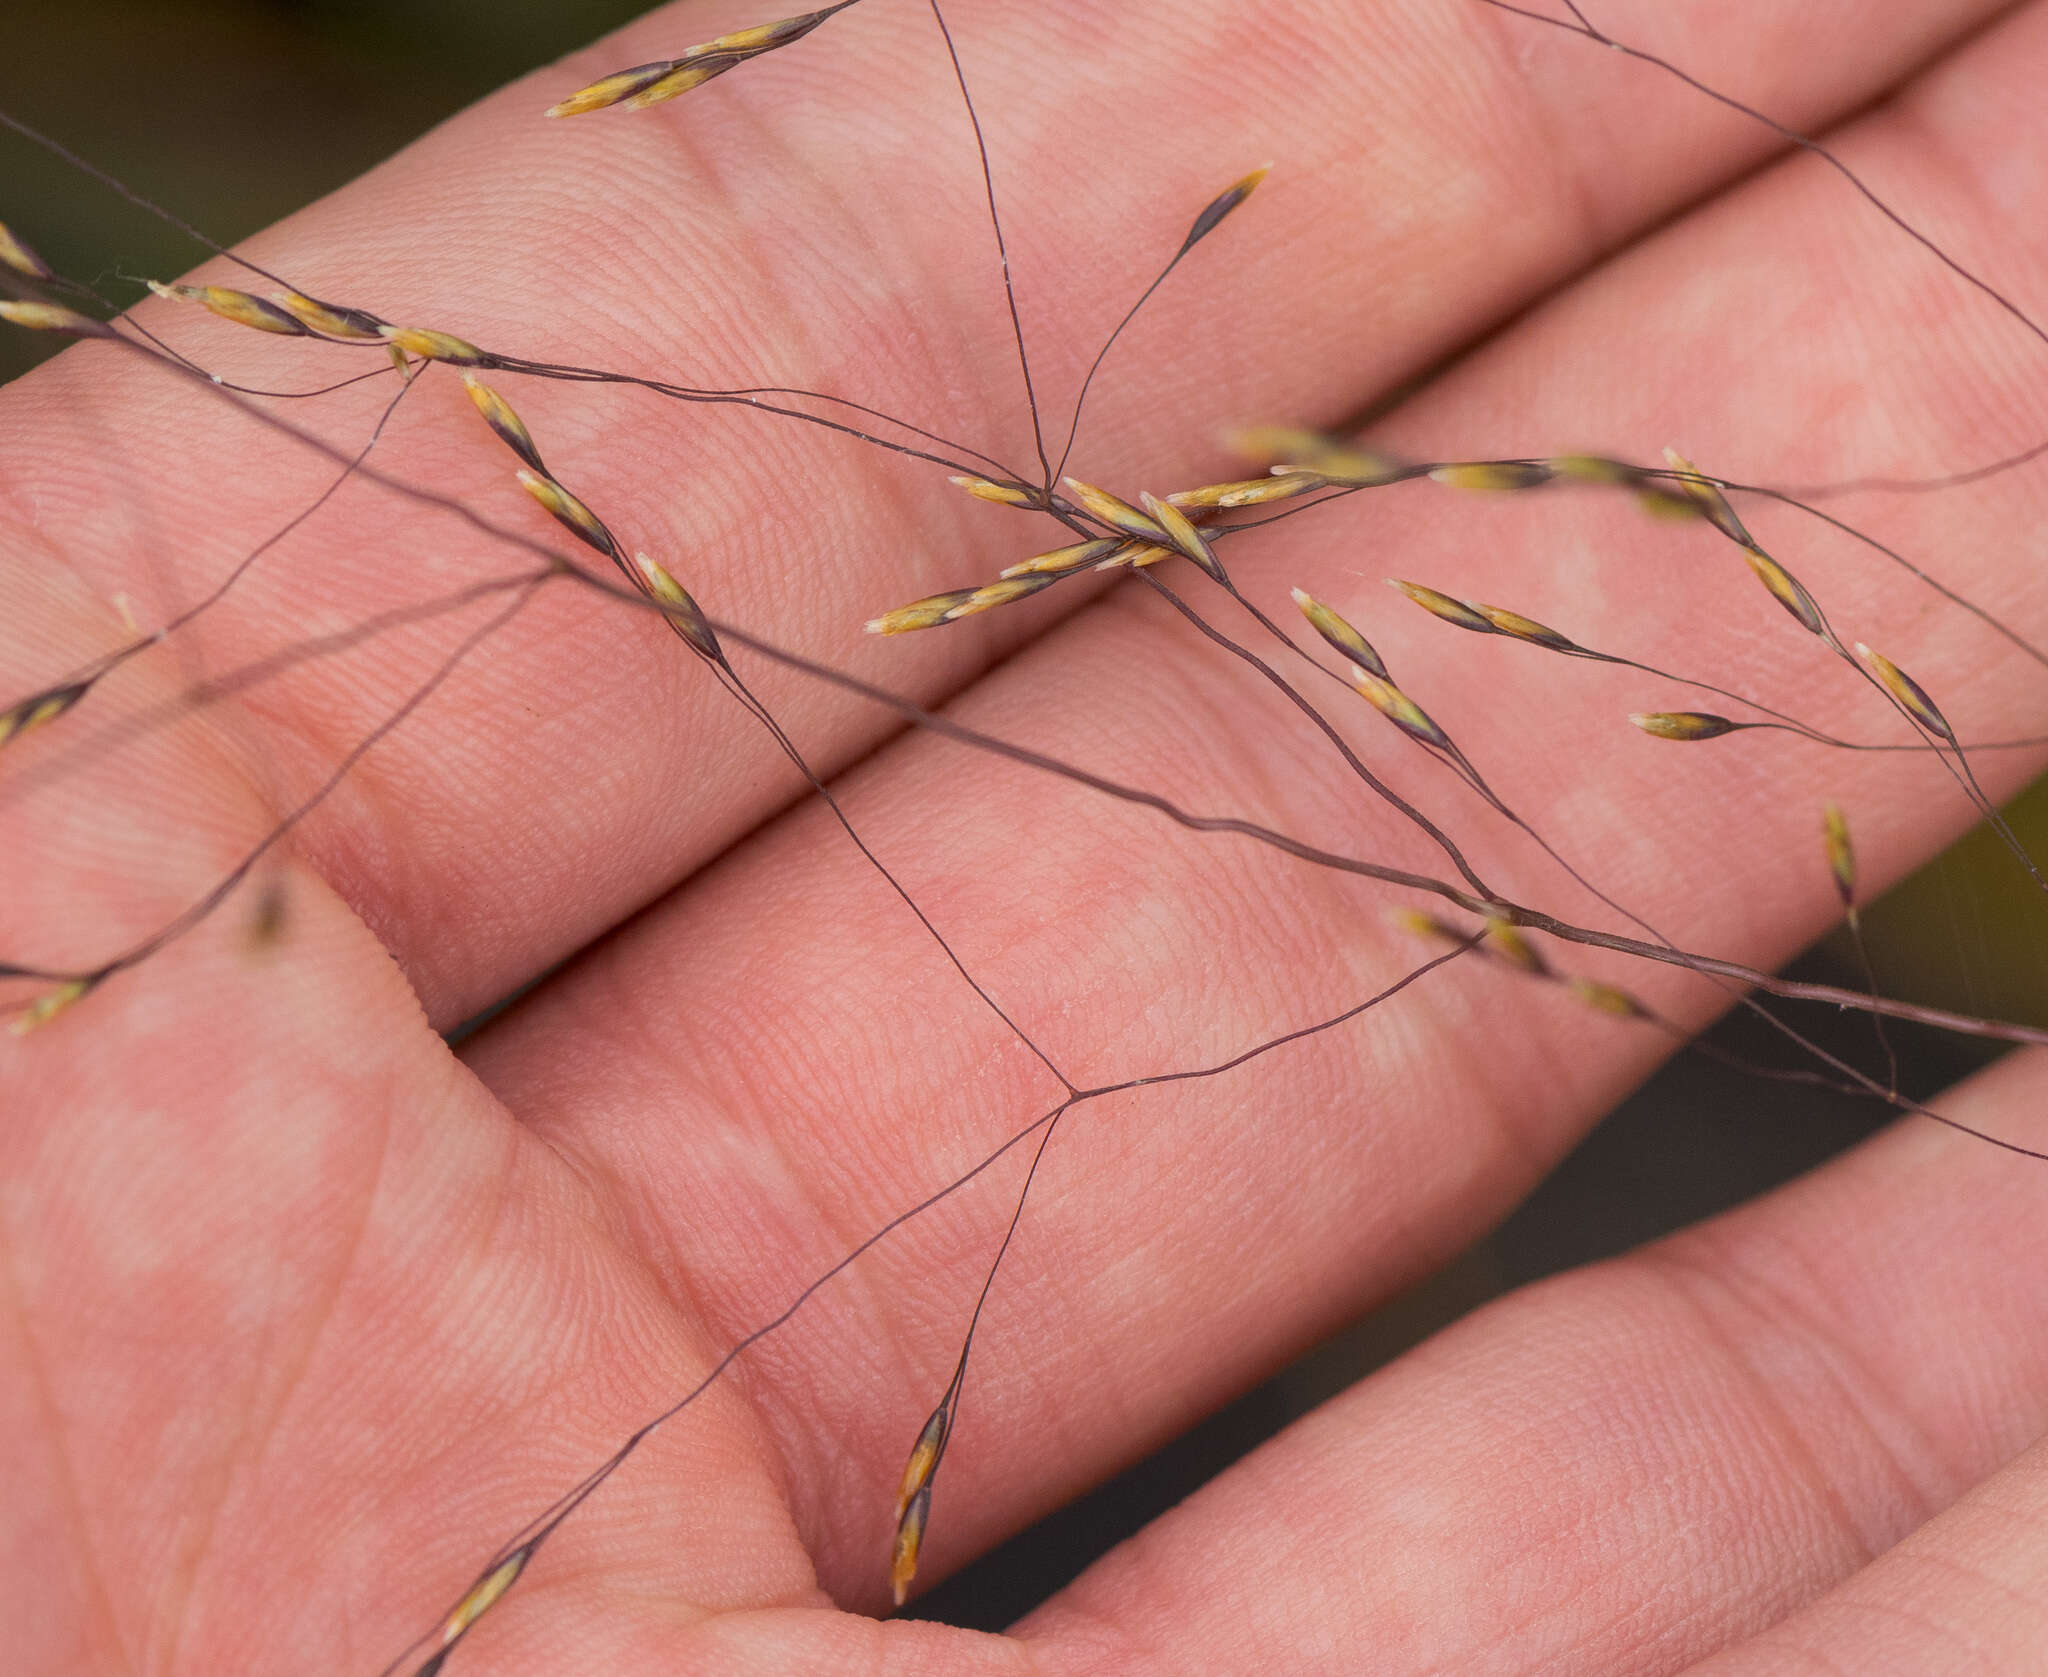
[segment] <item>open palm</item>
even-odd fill
[[[971,992],[751,721],[656,622],[558,586],[492,633],[300,830],[290,869],[0,1056],[0,1606],[19,1672],[374,1672],[443,1613],[493,1551],[855,1244],[1057,1101],[1059,1081]],[[450,1664],[495,1671],[2036,1671],[2048,1598],[2048,1483],[2028,1446],[2048,1419],[2048,1171],[1911,1120],[1804,1182],[1668,1243],[1503,1300],[1313,1415],[1096,1567],[1008,1638],[882,1622],[891,1498],[907,1447],[942,1390],[1024,1164],[1021,1152],[872,1251],[661,1433],[563,1528]],[[1214,190],[1270,156],[1281,168],[1120,345],[1091,402],[1074,469],[1135,496],[1232,474],[1212,439],[1244,418],[1335,424],[1548,295],[1381,425],[1416,455],[1687,451],[1728,477],[1800,480],[1960,469],[2035,440],[2041,350],[1807,158],[1748,178],[1770,138],[1643,67],[1473,3],[962,5],[954,22],[983,100],[1039,388],[1062,417],[1094,345]],[[1107,1474],[1474,1238],[1670,1046],[1481,961],[1458,961],[1376,1011],[1236,1072],[1078,1107],[1054,1143],[988,1309],[919,1578],[928,1582]],[[966,138],[927,13],[875,0],[799,47],[647,117],[539,122],[575,71],[511,89],[251,247],[307,290],[522,354],[714,383],[792,383],[860,397],[1023,462],[1032,454]],[[1589,643],[1775,695],[1814,721],[1871,736],[1891,720],[1794,630],[1708,530],[1653,526],[1593,493],[1471,508],[1425,485],[1356,500],[1232,546],[1232,574],[1270,609],[1298,582],[1359,617],[1432,715],[1578,868],[1685,947],[1768,965],[1837,910],[1812,831],[1824,795],[1852,810],[1873,877],[1897,874],[1969,815],[1937,768],[1762,736],[1684,749],[1615,726],[1655,683],[1452,637],[1378,588],[1389,571],[1530,613]],[[1130,581],[888,644],[851,633],[879,607],[972,581],[1059,538],[861,446],[757,415],[508,381],[558,474],[717,613],[1097,773],[1391,864],[1443,872],[1442,853],[1368,794],[1285,702]],[[736,651],[738,663],[978,980],[1077,1084],[1204,1066],[1359,1002],[1417,961],[1381,891],[977,755]],[[170,614],[320,492],[334,465],[133,358],[86,345],[0,397],[0,667],[12,695]],[[100,753],[89,707],[18,750],[73,769],[0,807],[21,863],[0,915],[10,959],[97,959],[194,900],[506,598],[323,658]],[[2048,267],[2048,9],[1884,1],[1780,7],[1659,7],[1657,50],[1808,131],[1843,121],[1857,164],[2020,291]],[[180,644],[123,673],[134,703],[518,563],[454,520],[351,483]],[[1770,534],[1838,619],[1914,666],[1970,738],[2040,726],[2032,664],[1877,561],[1776,513]],[[2038,472],[1967,493],[1880,502],[1886,537],[2024,631],[2044,628]],[[549,539],[452,377],[430,369],[390,422],[380,466]],[[1612,917],[1364,709],[1341,712],[1363,750],[1521,897],[1603,925]],[[137,316],[230,377],[310,387],[325,361],[152,303]],[[2039,1146],[2046,1073],[2027,1056],[1953,1094],[1943,1111]],[[353,450],[393,391],[385,379],[287,415]],[[1727,998],[1693,976],[1586,964],[1696,1022]],[[660,12],[574,69],[598,72],[672,52],[704,29]],[[436,1033],[560,965],[458,1054]]]

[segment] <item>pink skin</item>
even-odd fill
[[[656,624],[553,587],[367,760],[293,850],[278,937],[254,940],[249,896],[6,1054],[0,1162],[0,1612],[23,1672],[372,1672],[445,1609],[510,1534],[859,1237],[978,1158],[1057,1095],[814,806],[759,732]],[[901,1460],[940,1389],[1021,1163],[879,1249],[606,1485],[457,1655],[454,1671],[1578,1672],[2034,1671],[2048,1592],[2048,1483],[2025,1448],[2048,1422],[2048,1170],[1917,1122],[1682,1238],[1501,1301],[1273,1441],[1002,1638],[874,1620]],[[1206,438],[1246,416],[1334,422],[1540,296],[1555,294],[1407,402],[1381,434],[1419,454],[1679,443],[1710,471],[1791,479],[1975,465],[2042,433],[2038,345],[1926,264],[1810,159],[1737,183],[1768,145],[1643,69],[1473,5],[968,5],[954,20],[984,101],[1041,389],[1071,392],[1093,344],[1207,196],[1269,156],[1282,167],[1131,333],[1100,385],[1073,469],[1134,497],[1231,471]],[[930,141],[949,86],[919,8],[875,4],[657,114],[537,120],[569,86],[699,37],[668,15],[488,102],[251,248],[310,290],[517,352],[737,384],[762,377],[851,391],[1025,463],[1030,452],[963,146]],[[938,1578],[1452,1253],[1507,1209],[1664,1047],[1470,961],[1362,1021],[1231,1077],[1084,1107],[1062,1132],[990,1310],[919,1580]],[[1491,505],[1417,485],[1233,544],[1225,562],[1276,613],[1294,582],[1361,618],[1405,686],[1576,865],[1684,944],[1768,965],[1837,912],[1816,831],[1823,796],[1849,809],[1873,883],[1895,876],[1968,819],[1938,769],[1756,736],[1691,749],[1635,735],[1647,681],[1454,636],[1379,587],[1388,570],[1545,619],[1583,641],[1784,695],[1820,726],[1887,725],[1708,531],[1655,525],[1591,492]],[[1106,774],[1367,856],[1444,871],[1277,703],[1129,584],[1087,610],[1078,588],[926,637],[862,642],[863,618],[1063,539],[870,451],[760,419],[504,379],[559,474],[715,611]],[[1080,1083],[1208,1062],[1357,1001],[1416,958],[1373,891],[912,734],[845,696],[743,663],[851,812],[1000,1000]],[[307,501],[333,468],[157,370],[89,345],[0,393],[0,668],[11,694],[118,639],[117,594],[153,622]],[[1776,5],[1659,7],[1651,46],[1803,126],[1844,130],[1859,167],[2021,294],[2048,266],[2048,12],[1885,1]],[[0,810],[21,888],[0,899],[0,949],[53,963],[99,957],[187,902],[405,693],[474,615],[316,664]],[[353,486],[170,657],[134,667],[127,702],[522,561],[450,520]],[[1752,524],[1838,620],[1926,681],[1966,739],[2040,726],[2038,669],[1870,557],[1763,512]],[[2038,472],[1965,494],[1878,503],[1885,535],[2037,637],[2048,625]],[[433,374],[402,408],[385,465],[552,540],[450,375]],[[1583,919],[1598,908],[1366,716],[1355,736],[1504,886]],[[137,315],[228,372],[310,383],[337,362],[150,303]],[[2039,1147],[2048,1070],[2024,1056],[1952,1094],[1945,1111]],[[434,1031],[568,956],[564,970],[456,1057]],[[1582,962],[1696,1021],[1722,999],[1695,979]],[[294,417],[357,444],[379,399],[374,386]],[[90,734],[86,711],[9,752],[8,777]],[[2035,765],[1986,762],[1995,793]]]

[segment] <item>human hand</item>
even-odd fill
[[[968,1168],[1062,1093],[832,825],[761,731],[655,621],[551,585],[373,749],[296,836],[274,928],[251,892],[6,1052],[8,1595],[31,1670],[375,1670],[464,1590],[485,1558],[874,1228]],[[1913,1121],[1814,1177],[1697,1232],[1493,1306],[1276,1440],[1003,1638],[874,1620],[902,1456],[945,1383],[1023,1158],[909,1224],[751,1352],[580,1509],[450,1663],[486,1669],[1062,1669],[1725,1670],[2030,1668],[2041,1537],[2037,1167]],[[1769,138],[1581,42],[1466,4],[1370,15],[1333,5],[956,17],[991,137],[1035,376],[1057,418],[1100,339],[1210,192],[1269,156],[1281,169],[1121,342],[1092,399],[1074,469],[1135,493],[1235,475],[1210,439],[1247,417],[1335,424],[1551,290],[1559,294],[1404,403],[1376,432],[1411,454],[1512,454],[1676,440],[1715,474],[1782,481],[1966,467],[2033,440],[2025,334],[1935,270],[1901,287],[1898,235],[1812,161],[1731,186]],[[938,1577],[1448,1256],[1501,1214],[1670,1044],[1490,965],[1458,960],[1369,1015],[1227,1075],[1077,1106],[1053,1145],[983,1323],[919,1578]],[[1023,463],[1032,453],[963,131],[927,15],[878,3],[658,114],[539,122],[568,77],[523,83],[250,248],[308,290],[536,358],[844,391]],[[933,635],[862,644],[852,630],[882,606],[991,575],[1037,537],[921,470],[803,428],[576,386],[502,381],[565,481],[725,618],[1193,810],[1246,813],[1341,853],[1442,873],[1442,853],[1366,793],[1290,707],[1131,582],[1081,611],[1077,585]],[[1215,1063],[1385,989],[1418,959],[1377,890],[964,751],[734,652],[869,841],[1008,1013],[1082,1086]],[[1618,728],[1647,680],[1450,638],[1389,595],[1370,632],[1410,690],[1574,865],[1685,947],[1768,966],[1837,912],[1811,829],[1823,795],[1851,808],[1871,876],[1893,876],[1969,815],[1935,768],[1759,736],[1690,752]],[[127,747],[94,751],[92,707],[8,751],[22,889],[0,911],[10,959],[94,959],[194,902],[504,601],[293,668]],[[157,368],[87,345],[0,400],[8,693],[120,640],[119,595],[147,626],[193,598],[333,479],[333,464]],[[1238,585],[1272,610],[1298,582],[1365,620],[1389,570],[1557,623],[1584,643],[1797,698],[1802,717],[1870,731],[1882,722],[1705,529],[1663,529],[1592,493],[1455,508],[1420,484],[1286,523],[1228,550]],[[2038,273],[2039,8],[1935,63],[1990,8],[1859,5],[1817,58],[1812,10],[1659,18],[1665,56],[1812,129],[1913,78],[1849,140],[1873,176]],[[355,482],[172,650],[125,670],[129,706],[176,705],[193,680],[522,563],[453,520]],[[1782,512],[1770,538],[1842,622],[1916,669],[1975,738],[2037,724],[2023,655]],[[2042,497],[2021,472],[1965,493],[1882,503],[1885,537],[2024,630],[2041,616],[2023,545]],[[444,368],[428,370],[372,462],[558,546]],[[1366,751],[1519,897],[1604,925],[1601,908],[1370,715],[1316,694]],[[310,385],[334,363],[149,304],[136,317],[234,377]],[[2015,1060],[1939,1108],[2035,1145],[2041,1072]],[[1705,982],[1565,952],[1692,1023],[1726,1000]],[[392,394],[383,380],[287,415],[352,451]],[[703,33],[661,13],[582,65],[596,75]],[[571,959],[456,1057],[435,1033]],[[1701,201],[1612,264],[1601,255]]]

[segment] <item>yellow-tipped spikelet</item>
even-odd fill
[[[943,1453],[951,1422],[950,1403],[942,1402],[931,1414],[921,1431],[908,1458],[900,1481],[894,1517],[900,1524],[912,1500],[928,1486]]]
[[[1268,175],[1272,166],[1268,163],[1242,177],[1214,199],[1199,213],[1181,247],[1178,255],[1183,255],[1211,232],[1252,194]]]
[[[1925,689],[1885,656],[1858,641],[1853,650],[1878,682],[1920,726],[1952,744],[1955,738],[1952,728]]]
[[[950,622],[1028,597],[1058,580],[1056,575],[1038,574],[1004,579],[965,592],[966,597],[945,611],[942,621]]]
[[[462,376],[465,387],[475,407],[496,435],[537,473],[545,474],[546,470],[530,431],[502,395],[476,377],[472,371],[465,370]]]
[[[31,300],[0,300],[0,320],[28,329],[64,333],[85,337],[106,337],[114,335],[112,328],[99,321],[57,304]]]
[[[1095,539],[1039,554],[1006,568],[1000,575],[1005,578],[1037,574],[1063,575],[1092,564],[1126,545],[1119,537]]]
[[[928,1484],[913,1495],[899,1519],[892,1548],[890,1578],[894,1603],[900,1607],[906,1601],[909,1587],[915,1575],[930,1509],[931,1489]]]
[[[949,620],[949,613],[977,593],[976,589],[959,589],[932,595],[893,609],[867,621],[863,627],[868,634],[893,635],[934,627]]]
[[[1092,516],[1118,530],[1147,542],[1164,542],[1166,538],[1160,526],[1133,506],[1107,491],[1072,477],[1065,477],[1061,482],[1079,506]]]
[[[1483,617],[1495,632],[1554,651],[1565,652],[1580,650],[1574,641],[1544,624],[1507,610],[1475,601],[1465,603],[1469,609]]]
[[[1489,953],[1524,972],[1537,976],[1549,976],[1549,968],[1543,957],[1516,926],[1505,920],[1490,917],[1486,923],[1484,946]]]
[[[441,1638],[443,1648],[454,1643],[506,1593],[517,1580],[531,1556],[531,1545],[516,1550],[477,1581],[442,1623]]]
[[[1663,455],[1670,469],[1678,475],[1673,480],[1673,487],[1686,498],[1696,504],[1700,512],[1722,533],[1746,548],[1753,548],[1755,544],[1719,486],[1706,478],[1692,463],[1671,447],[1665,447]]]
[[[308,328],[279,304],[243,291],[216,286],[167,285],[151,279],[147,286],[156,295],[167,300],[195,302],[222,318],[239,325],[279,335],[304,336]]]
[[[574,116],[619,104],[669,75],[676,67],[675,60],[663,60],[607,75],[577,91],[549,108],[545,114],[552,118]]]
[[[1721,716],[1702,712],[1658,712],[1654,713],[1633,713],[1627,718],[1634,727],[1655,737],[1675,741],[1692,741],[1710,739],[1737,730],[1745,725]]]
[[[0,746],[4,746],[19,736],[53,721],[79,701],[90,688],[90,682],[76,682],[34,694],[0,714]]]
[[[1177,507],[1147,492],[1141,492],[1141,503],[1174,548],[1197,565],[1218,582],[1227,582],[1227,576],[1209,544],[1193,521]]]
[[[1012,506],[1034,506],[1042,503],[1039,492],[1019,484],[1000,482],[970,475],[953,475],[948,480],[976,498],[996,504]]]
[[[1427,586],[1388,577],[1387,584],[1433,615],[1456,626],[1481,633],[1495,633],[1495,627],[1485,616],[1470,605]]]
[[[754,56],[788,44],[807,35],[842,7],[832,6],[817,11],[796,15],[767,24],[752,26],[726,34],[689,49],[684,58],[689,59],[716,54],[734,54]]]
[[[1239,427],[1224,434],[1223,444],[1251,464],[1263,469],[1290,460],[1312,465],[1323,455],[1341,452],[1342,446],[1335,438],[1305,428],[1273,425]]]
[[[1094,564],[1094,570],[1103,571],[1124,568],[1139,568],[1158,559],[1169,556],[1169,550],[1134,539],[1124,539],[1116,542],[1109,553]]]
[[[1347,659],[1385,680],[1390,678],[1386,667],[1374,648],[1350,623],[1329,607],[1299,588],[1293,588],[1291,596],[1311,625],[1326,642]]]
[[[1227,509],[1261,505],[1290,498],[1325,487],[1328,481],[1318,473],[1291,471],[1266,478],[1215,484],[1173,493],[1166,498],[1172,504],[1183,509]]]
[[[616,557],[617,546],[607,529],[591,510],[574,495],[553,479],[522,469],[517,473],[518,481],[536,501],[566,528],[606,557]]]
[[[35,251],[17,237],[4,223],[0,223],[0,264],[29,278],[46,281],[56,278],[54,272]]]
[[[1606,457],[1590,455],[1569,455],[1550,458],[1544,462],[1555,476],[1570,481],[1601,485],[1632,485],[1642,480],[1639,469],[1621,461]]]
[[[1803,587],[1785,568],[1769,555],[1753,545],[1745,545],[1743,549],[1745,559],[1754,573],[1779,603],[1808,631],[1823,638],[1829,638],[1827,624],[1817,604]]]
[[[1839,894],[1845,906],[1853,909],[1857,876],[1855,856],[1845,816],[1839,805],[1830,800],[1823,807],[1823,834],[1826,857]]]
[[[1466,942],[1465,935],[1452,925],[1426,912],[1410,908],[1398,908],[1387,911],[1387,922],[1400,930],[1427,941],[1458,943]]]
[[[1347,446],[1323,434],[1293,427],[1257,426],[1230,433],[1225,439],[1227,445],[1251,462],[1292,475],[1312,474],[1324,477],[1329,484],[1350,487],[1372,487],[1398,481],[1413,474],[1414,468],[1397,458],[1374,451]]]
[[[1648,1010],[1627,992],[1618,987],[1578,975],[1571,975],[1564,980],[1567,988],[1577,999],[1598,1011],[1622,1018],[1648,1017]]]
[[[384,325],[379,326],[379,333],[398,351],[429,360],[440,361],[459,366],[481,366],[490,364],[491,357],[479,347],[451,334],[435,330]]]
[[[331,305],[297,292],[287,291],[273,295],[271,301],[311,332],[345,340],[377,340],[382,334],[383,321],[365,311]]]
[[[34,1000],[9,1023],[11,1034],[22,1036],[46,1024],[86,995],[93,986],[91,982],[83,979],[66,981],[55,986]]]
[[[627,110],[642,110],[667,101],[697,88],[744,62],[740,56],[727,55],[678,62],[668,74],[620,101],[620,107]]]
[[[724,664],[722,648],[708,620],[692,597],[666,568],[643,552],[633,555],[634,566],[651,597],[664,607],[671,624],[695,650],[712,662]]]
[[[1355,690],[1405,733],[1422,743],[1444,751],[1453,750],[1449,738],[1419,706],[1396,686],[1357,664],[1350,671],[1351,682]]]
[[[1548,463],[1537,461],[1495,461],[1481,462],[1446,463],[1431,470],[1427,475],[1434,481],[1445,486],[1467,491],[1485,493],[1515,492],[1538,487],[1552,481],[1556,473]]]

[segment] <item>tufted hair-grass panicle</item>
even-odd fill
[[[255,426],[337,473],[331,487],[278,533],[238,559],[223,581],[183,612],[82,669],[37,675],[36,689],[0,707],[0,747],[80,711],[103,674],[179,638],[196,616],[346,484],[375,489],[409,511],[458,525],[477,551],[508,555],[507,568],[466,578],[463,590],[318,635],[309,631],[282,651],[169,687],[171,697],[87,740],[70,763],[33,761],[41,745],[27,748],[36,775],[5,785],[0,766],[0,799],[61,783],[68,769],[261,688],[295,669],[339,658],[435,618],[481,608],[477,621],[373,728],[338,752],[312,793],[285,806],[276,824],[204,893],[152,931],[105,954],[92,947],[90,915],[75,920],[83,952],[69,965],[31,952],[0,950],[10,1029],[89,1034],[94,993],[117,977],[137,987],[150,981],[144,968],[256,878],[365,757],[486,648],[530,601],[545,592],[647,628],[690,679],[714,685],[747,718],[751,739],[828,817],[993,1022],[1005,1048],[1031,1054],[1059,1089],[1056,1105],[1015,1121],[1022,1126],[973,1164],[855,1242],[792,1293],[785,1307],[733,1337],[696,1383],[647,1404],[648,1420],[464,1574],[471,1579],[384,1668],[434,1677],[532,1570],[546,1543],[600,1492],[658,1429],[686,1412],[745,1355],[788,1323],[853,1264],[1012,1155],[1029,1158],[999,1237],[975,1261],[980,1290],[947,1322],[959,1349],[900,1393],[902,1434],[912,1437],[892,1512],[877,1508],[871,1559],[898,1606],[909,1598],[933,1528],[935,1483],[958,1433],[972,1429],[977,1414],[967,1378],[984,1312],[1037,1182],[1039,1165],[1067,1117],[1118,1093],[1217,1076],[1387,1006],[1450,962],[1465,964],[1503,984],[1546,985],[1623,1028],[1650,1025],[1678,1045],[1693,1040],[1681,1019],[1693,1005],[1583,974],[1567,964],[1568,945],[1665,973],[1702,1004],[1733,1001],[1762,1015],[1764,996],[1863,1013],[1872,1023],[1887,1071],[1881,1079],[1845,1063],[1774,1014],[1764,1015],[1789,1043],[1807,1055],[1800,1075],[1902,1112],[1955,1121],[1903,1093],[1887,1018],[2040,1045],[2039,1027],[1886,998],[1863,940],[1856,865],[1846,819],[1834,803],[1824,805],[1823,853],[1855,942],[1863,983],[1824,984],[1762,972],[1667,935],[1605,893],[1512,807],[1449,733],[1396,682],[1370,640],[1334,609],[1300,587],[1290,594],[1318,641],[1281,630],[1263,604],[1267,577],[1255,559],[1259,532],[1281,521],[1316,518],[1324,541],[1359,545],[1365,539],[1338,522],[1351,495],[1411,483],[1503,499],[1614,491],[1657,520],[1704,522],[1733,543],[1776,602],[1926,735],[1907,746],[1847,740],[1711,683],[1597,649],[1522,613],[1456,596],[1421,582],[1388,580],[1422,612],[1468,632],[1580,661],[1614,665],[1722,695],[1755,715],[1729,717],[1698,709],[1635,712],[1628,721],[1661,741],[1702,741],[1762,729],[1791,732],[1825,748],[1932,752],[2025,859],[1978,783],[1953,727],[1929,693],[1887,656],[1838,639],[1817,598],[1751,534],[1735,503],[1765,492],[1702,472],[1667,449],[1662,467],[1636,466],[1613,455],[1565,454],[1417,461],[1305,426],[1251,425],[1232,434],[1231,445],[1265,475],[1128,498],[1067,472],[1089,388],[1112,346],[1163,280],[1220,229],[1267,178],[1265,168],[1247,173],[1201,208],[1157,279],[1141,293],[1077,380],[1064,452],[1055,427],[1048,437],[1005,243],[996,184],[967,76],[937,5],[946,53],[959,79],[980,161],[1038,472],[1036,478],[928,425],[832,389],[786,385],[708,386],[655,354],[631,367],[578,366],[522,353],[509,332],[485,345],[451,331],[396,325],[353,304],[322,302],[278,276],[270,296],[223,286],[148,282],[157,295],[273,337],[311,340],[290,352],[324,355],[393,386],[388,354],[404,378],[384,410],[387,419],[416,376],[420,387],[450,393],[450,366],[491,437],[469,427],[458,447],[517,458],[516,481],[580,547],[609,562],[609,570],[540,538],[530,511],[504,516],[410,479],[371,458],[379,430],[357,451],[285,415],[281,398],[292,393],[230,388],[183,352],[166,350],[107,301],[110,321],[84,312],[92,289],[54,271],[1,225],[0,255],[11,288],[32,294],[0,300],[0,319],[16,327],[110,340],[104,351],[147,360],[195,401],[229,402]],[[985,579],[1002,555],[962,553],[958,584],[868,618],[868,634],[894,638],[1025,601],[1086,572],[1148,613],[1146,630],[1184,637],[1188,652],[1255,686],[1400,842],[1432,859],[1406,865],[1375,829],[1352,849],[1316,842],[1235,810],[1197,806],[976,727],[839,665],[729,620],[716,595],[716,569],[687,540],[623,539],[565,481],[584,482],[572,439],[559,477],[505,391],[520,379],[549,379],[562,388],[605,388],[658,403],[690,407],[709,423],[730,406],[859,451],[893,468],[948,480],[972,500],[1046,521],[1032,540],[1049,544]],[[930,735],[1113,804],[1211,847],[1215,867],[1239,866],[1238,856],[1319,871],[1340,887],[1395,894],[1399,927],[1432,945],[1432,959],[1404,966],[1340,1011],[1201,1061],[1188,1052],[1164,1069],[1117,1071],[1086,1080],[1014,1013],[965,941],[957,947],[865,837],[834,784],[747,679],[759,665],[883,710]],[[564,95],[549,117],[648,109],[803,39],[858,0],[724,33],[673,57],[615,72]],[[1309,684],[1335,678],[1458,777],[1454,815],[1438,811],[1437,789],[1411,796],[1381,774],[1386,731],[1364,722],[1358,732],[1380,736],[1363,747],[1341,707],[1325,713]],[[1524,850],[1531,841],[1613,918],[1552,912],[1554,875],[1529,883],[1526,854],[1460,843],[1467,819],[1515,828],[1503,836]],[[1402,664],[1434,705],[1443,671]],[[976,1490],[963,1463],[947,1475],[948,1496]],[[1151,467],[1104,481],[1188,481]],[[1536,19],[1605,42],[1572,6],[1570,22]],[[2032,1162],[2041,1153],[2011,1138],[1982,1137]],[[2035,748],[2040,740],[1994,740],[1971,750]],[[709,611],[683,586],[679,574],[705,587]],[[1346,674],[1322,663],[1317,644],[1336,653]],[[1485,653],[1492,643],[1456,642],[1461,653]],[[80,309],[40,294],[61,287]],[[685,645],[654,632],[659,617]]]

